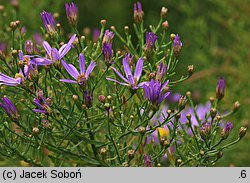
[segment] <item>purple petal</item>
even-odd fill
[[[134,74],[134,76],[137,80],[138,82],[142,73],[143,65],[144,60],[143,62],[143,58],[140,58],[137,62]]]
[[[167,98],[167,97],[170,93],[171,92],[166,92],[165,94],[160,97],[159,96],[158,103],[161,103],[163,100]]]
[[[119,77],[125,81],[127,83],[129,83],[127,79],[124,78],[124,76],[122,76],[120,72],[115,69],[117,68],[111,67]]]
[[[55,48],[54,47],[51,51],[51,55],[53,60],[56,61],[60,60],[60,56],[58,50]]]
[[[126,77],[127,79],[130,74],[132,77],[132,72],[128,62],[126,58],[124,58],[123,61],[123,65],[124,71],[126,75]]]
[[[84,74],[85,72],[85,59],[83,54],[81,53],[80,52],[79,59],[80,73],[80,74]]]
[[[43,41],[43,46],[45,49],[48,55],[52,54],[51,53],[52,48],[51,47],[47,41]]]
[[[64,48],[59,50],[60,58],[63,58],[66,54],[71,48],[73,42],[76,36],[76,34],[74,34],[69,41],[65,47],[64,45]]]
[[[85,73],[86,78],[87,80],[90,74],[93,70],[96,65],[96,62],[92,61],[88,67],[86,71],[86,75]]]
[[[66,70],[73,78],[77,80],[77,78],[79,75],[79,73],[73,65],[69,64],[67,64],[67,62],[63,60],[61,62],[63,66]]]
[[[162,92],[162,90],[166,87],[169,82],[169,80],[167,80],[163,85],[161,88],[160,92]]]
[[[21,80],[21,78],[12,78],[8,76],[3,74],[3,73],[0,72],[0,82],[1,82],[4,84],[11,85],[9,86],[14,86],[18,84],[20,84]],[[0,84],[1,86],[1,83]]]
[[[110,78],[105,78],[108,80],[113,81],[120,84],[126,86],[130,86],[126,83],[120,82],[114,79]]]
[[[31,111],[38,113],[47,113],[47,111],[45,110],[38,109],[34,109]]]
[[[78,82],[73,80],[67,79],[60,79],[61,82],[70,83],[76,83],[77,85]]]
[[[148,82],[142,82],[138,84],[139,89],[140,88],[143,88],[145,86],[143,85],[148,85],[150,83]]]
[[[32,58],[32,60],[30,60],[31,65],[32,64],[39,65],[43,65],[43,66],[52,64],[53,63],[50,59],[42,58]]]

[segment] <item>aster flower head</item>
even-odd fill
[[[180,52],[183,45],[180,39],[180,36],[177,34],[176,34],[173,41],[173,49],[175,56],[178,56]]]
[[[116,68],[112,67],[111,67],[114,71],[123,81],[124,82],[121,82],[111,78],[105,78],[108,80],[113,81],[120,84],[125,86],[129,86],[134,90],[135,90],[142,87],[145,83],[146,82],[138,83],[140,79],[142,73],[143,67],[143,62],[144,62],[142,58],[138,58],[140,59],[138,60],[135,68],[134,75],[132,75],[132,72],[128,62],[128,57],[125,57],[123,60],[123,68],[126,76],[124,77]]]
[[[144,167],[152,167],[153,165],[152,157],[149,155],[144,155]]]
[[[0,107],[2,107],[5,111],[8,116],[14,121],[16,121],[19,117],[19,115],[16,108],[9,98],[5,96],[1,99],[3,101],[0,101]]]
[[[202,139],[205,140],[209,139],[209,138],[211,131],[211,124],[206,122],[205,123],[204,122],[200,128],[200,134]]]
[[[157,40],[157,36],[152,32],[147,32],[146,35],[146,46],[145,51],[148,52],[152,52],[154,48],[156,40]]]
[[[41,56],[32,58],[31,62],[32,64],[41,65],[50,65],[58,61],[59,61],[68,53],[72,46],[72,44],[76,37],[76,34],[74,34],[70,39],[67,44],[64,44],[59,50],[55,48],[52,48],[48,42],[47,41],[43,41],[43,46],[47,54],[47,58],[39,57]]]
[[[102,51],[104,58],[105,62],[111,64],[112,62],[113,51],[112,48],[112,43],[109,43],[109,44],[105,42],[103,44]]]
[[[76,5],[72,2],[71,3],[67,3],[65,4],[66,12],[67,17],[70,24],[75,25],[77,24],[78,14],[78,10]]]
[[[33,52],[33,42],[30,40],[26,40],[25,43],[25,50],[27,54],[32,54]]]
[[[43,96],[43,91],[39,88],[37,92],[36,93],[36,98],[34,98],[34,102],[33,100],[34,104],[38,107],[37,108],[32,110],[33,112],[38,113],[50,114],[52,111],[50,107],[51,103],[50,101],[52,100],[49,98],[45,99]]]
[[[224,78],[220,77],[217,83],[216,92],[216,96],[218,100],[220,100],[224,97],[225,91],[225,86],[226,84]]]
[[[136,2],[138,3],[134,3],[134,19],[136,23],[141,23],[143,20],[144,13],[142,9],[142,6],[140,2]]]
[[[106,30],[103,37],[103,42],[102,40],[103,44],[105,43],[108,44],[112,43],[112,39],[114,38],[114,33],[112,31]]]
[[[158,106],[163,100],[165,100],[170,93],[171,92],[165,92],[164,94],[164,90],[167,86],[169,81],[168,79],[162,86],[162,83],[157,80],[156,81],[152,79],[151,80],[151,81],[146,84],[144,84],[143,89],[144,87],[144,92],[145,98],[147,98],[154,106]]]
[[[92,61],[88,67],[87,66],[87,70],[85,70],[86,66],[85,59],[84,55],[81,52],[79,56],[79,60],[80,74],[78,71],[72,64],[68,64],[66,61],[62,60],[62,62],[61,62],[63,66],[66,70],[74,79],[75,80],[65,79],[60,79],[61,82],[72,83],[78,83],[80,85],[86,85],[88,79],[91,73],[95,67],[96,66],[96,62]]]
[[[167,65],[165,65],[161,62],[159,66],[158,65],[158,69],[156,73],[156,80],[159,80],[160,81],[164,79],[164,76],[167,70]]]
[[[229,135],[231,131],[232,130],[234,125],[233,125],[229,120],[221,131],[221,137],[224,139],[226,139]]]
[[[56,24],[54,18],[51,13],[49,13],[45,11],[41,12],[43,13],[40,13],[44,26],[46,30],[49,35],[54,35],[56,32]]]

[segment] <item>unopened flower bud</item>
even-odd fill
[[[209,138],[211,130],[211,125],[208,123],[203,123],[201,128],[200,129],[200,133],[201,137],[203,140],[207,140]]]
[[[129,167],[129,163],[127,162],[123,162],[122,165],[124,167]]]
[[[160,14],[161,18],[165,18],[167,15],[168,9],[166,7],[162,7],[161,12]]]
[[[147,131],[146,130],[145,127],[141,126],[139,128],[139,132],[143,134]]]
[[[216,120],[219,121],[221,120],[221,116],[217,115],[219,116],[216,116]]]
[[[176,165],[180,165],[182,162],[182,160],[181,159],[177,159],[176,163],[178,164]]]
[[[110,109],[110,104],[109,103],[105,103],[104,106],[105,109],[108,110]]]
[[[183,110],[185,108],[187,101],[187,100],[186,96],[181,96],[179,100],[178,106],[179,108],[179,110]]]
[[[134,119],[134,115],[130,115],[130,118],[131,120]]]
[[[125,33],[129,33],[129,27],[128,26],[124,26],[124,29]]]
[[[242,126],[240,129],[239,133],[239,137],[242,138],[246,135],[247,129],[247,128]]]
[[[186,117],[190,122],[191,119],[191,114],[187,114]]]
[[[75,101],[79,100],[78,99],[78,95],[72,95],[72,99]]]
[[[186,92],[186,96],[191,97],[191,93],[192,92],[188,91]]]
[[[177,120],[180,119],[181,115],[180,113],[179,113],[175,115],[175,119]]]
[[[0,12],[4,11],[5,7],[2,5],[0,5]]]
[[[12,6],[16,9],[19,9],[19,0],[12,0],[10,1]]]
[[[229,135],[229,134],[231,131],[233,127],[233,124],[230,122],[229,121],[221,131],[221,134],[220,135],[222,139],[226,139]]]
[[[149,81],[150,80],[154,78],[155,77],[155,73],[149,73],[148,76]]]
[[[82,104],[82,108],[84,111],[87,107],[85,104]]]
[[[100,154],[103,156],[104,155],[106,155],[107,151],[108,150],[104,147],[103,146],[100,150]]]
[[[168,111],[167,109],[167,114],[170,115],[172,111],[169,109]]]
[[[99,97],[98,98],[101,103],[105,104],[106,99],[104,95],[99,95]]]
[[[212,104],[215,100],[215,98],[214,97],[210,97],[209,100]]]
[[[170,36],[170,38],[173,42],[174,40],[176,35],[172,33]]]
[[[233,110],[234,112],[238,111],[239,107],[240,109],[240,105],[239,101],[237,101],[234,103]]]
[[[15,31],[18,26],[17,22],[15,21],[11,22],[10,23],[10,27],[12,31]]]
[[[19,53],[17,50],[12,50],[12,56],[15,58],[17,58]]]
[[[106,20],[104,19],[100,21],[100,24],[103,26],[107,25],[106,24]]]
[[[216,115],[217,113],[217,112],[216,108],[211,108],[210,110],[210,114],[213,119]]]
[[[32,133],[35,135],[38,135],[39,133],[39,128],[35,127],[32,129]]]
[[[162,23],[162,27],[165,29],[166,29],[170,26],[169,25],[168,21],[165,21]]]
[[[141,23],[143,21],[144,11],[143,13],[142,7],[140,2],[136,2],[138,3],[134,3],[134,21],[137,23]]]
[[[193,65],[189,65],[188,68],[188,72],[190,77],[192,75],[194,70],[194,66]]]
[[[33,42],[30,40],[26,40],[25,43],[25,49],[26,53],[31,54],[33,53]]]
[[[225,81],[222,77],[218,80],[216,90],[216,96],[218,100],[220,100],[224,97],[225,91],[225,84],[226,86]]]
[[[127,155],[130,160],[132,160],[134,158],[135,154],[135,150],[131,149],[132,150],[128,150]]]
[[[202,156],[204,156],[205,153],[202,149],[199,154]]]
[[[69,22],[71,25],[75,25],[77,24],[78,16],[78,10],[76,5],[72,2],[71,3],[67,3],[65,4],[66,12],[67,17]]]
[[[108,95],[107,98],[108,100],[112,100],[114,98],[110,95]]]

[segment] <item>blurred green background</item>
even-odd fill
[[[225,78],[227,83],[226,94],[221,106],[220,112],[232,107],[234,102],[238,100],[241,104],[241,108],[234,116],[229,118],[234,124],[234,132],[229,138],[235,139],[238,135],[238,129],[243,125],[247,126],[249,123],[250,111],[250,100],[249,96],[250,90],[250,54],[249,50],[250,46],[250,23],[249,19],[250,15],[250,0],[202,0],[143,0],[141,1],[145,15],[145,25],[155,25],[158,23],[161,6],[168,7],[168,12],[167,19],[169,23],[168,33],[178,33],[181,37],[184,46],[183,47],[178,66],[179,75],[186,73],[186,67],[192,63],[195,68],[195,72],[193,76],[174,90],[184,94],[188,90],[192,92],[197,102],[205,103],[210,96],[214,96],[217,79],[221,76]],[[132,27],[133,19],[133,3],[136,1],[116,0],[77,0],[73,2],[77,4],[79,11],[78,29],[83,33],[83,29],[87,27],[92,29],[100,27],[99,23],[101,19],[106,19],[108,26],[115,25],[118,30],[122,31],[125,25]],[[66,33],[70,31],[65,12],[64,4],[71,1],[55,0],[19,0],[19,6],[18,17],[27,30],[27,35],[31,35],[35,32],[41,32],[42,23],[39,13],[44,10],[54,13],[58,12],[60,16],[58,19]],[[250,134],[248,133],[242,141],[236,145],[224,151],[224,157],[220,160],[216,166],[250,166]],[[2,0],[6,8],[11,8],[10,1]],[[7,17],[13,20],[13,14],[8,14]],[[1,42],[5,38],[0,38]],[[10,166],[16,163],[12,162]]]

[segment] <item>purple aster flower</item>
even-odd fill
[[[66,61],[62,60],[62,62],[61,62],[63,66],[66,70],[75,80],[65,79],[60,79],[61,82],[72,83],[78,83],[80,85],[86,84],[89,77],[89,76],[95,67],[96,66],[96,62],[92,61],[88,67],[86,71],[85,70],[86,66],[85,65],[85,59],[83,54],[82,53],[79,55],[79,59],[80,73],[78,71],[72,64],[68,64]]]
[[[25,43],[25,50],[27,54],[32,54],[33,52],[33,42],[30,40],[26,40]]]
[[[71,3],[67,3],[65,4],[66,12],[67,17],[70,24],[75,25],[77,24],[77,20],[78,16],[77,17],[78,11],[77,7],[72,1]]]
[[[142,6],[140,2],[136,2],[138,3],[134,3],[134,19],[136,23],[141,23],[143,19],[144,13],[142,9]]]
[[[58,51],[56,48],[52,48],[47,41],[44,41],[43,43],[43,47],[44,47],[47,54],[48,58],[36,57],[32,58],[31,62],[32,64],[43,65],[48,65],[52,64],[57,61],[61,60],[68,52],[71,49],[72,45],[73,42],[76,36],[76,34],[74,34],[70,39],[68,43],[63,45]]]
[[[217,84],[216,91],[216,96],[218,100],[220,100],[224,97],[225,91],[225,84],[226,86],[224,78],[220,77]]]
[[[149,155],[144,155],[144,167],[152,167],[153,165],[152,157]]]
[[[162,61],[158,67],[158,69],[156,73],[156,80],[159,80],[160,81],[164,79],[164,76],[167,70],[167,65],[163,65]]]
[[[173,41],[173,50],[175,55],[176,55],[177,57],[180,52],[183,44],[182,43],[178,34],[176,34]]]
[[[5,111],[8,116],[14,121],[16,121],[19,117],[16,107],[14,105],[8,97],[4,96],[2,99],[2,104],[0,101],[0,107],[2,107]]]
[[[128,57],[125,57],[123,60],[123,66],[126,77],[126,79],[116,68],[112,67],[111,67],[114,71],[124,82],[120,82],[114,79],[110,78],[105,78],[108,80],[113,81],[120,84],[125,86],[129,86],[134,90],[138,89],[139,88],[143,87],[144,84],[146,84],[146,82],[138,83],[140,79],[142,73],[143,67],[143,62],[144,62],[142,58],[138,58],[140,59],[138,60],[135,68],[134,75],[132,75],[132,72],[128,62]]]
[[[113,63],[111,62],[113,54],[112,47],[112,43],[109,43],[109,44],[105,42],[103,43],[102,52],[104,56],[104,60],[109,63]]]
[[[224,139],[226,139],[229,135],[234,126],[229,120],[224,127],[221,132],[221,137]]]
[[[143,89],[144,87],[144,90],[145,98],[149,99],[152,104],[156,106],[157,106],[164,100],[165,100],[170,93],[171,92],[164,92],[165,87],[168,85],[169,80],[167,80],[162,86],[162,83],[157,80],[155,82],[152,78],[151,81],[147,83],[149,84],[144,84]]]
[[[98,41],[100,34],[101,33],[100,30],[95,28],[93,31],[93,41],[96,42]]]
[[[36,98],[34,99],[34,103],[37,107],[37,108],[32,110],[33,112],[38,113],[44,113],[44,114],[48,113],[50,114],[52,112],[50,107],[51,103],[50,101],[52,100],[49,98],[45,99],[43,96],[43,91],[41,89],[37,89],[39,90],[36,93]]]
[[[56,33],[56,26],[55,26],[56,24],[54,18],[51,13],[49,13],[45,11],[41,12],[43,13],[40,13],[44,26],[48,34],[52,35]]]
[[[157,36],[152,32],[147,32],[146,35],[146,46],[145,50],[146,52],[150,52],[153,51],[155,45],[156,39],[157,41]]]
[[[111,43],[114,36],[114,33],[112,31],[106,30],[103,37],[103,44],[106,43],[106,44],[110,44]]]

